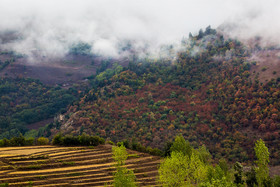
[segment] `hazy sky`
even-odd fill
[[[226,23],[230,23],[233,27],[230,34],[243,38],[257,35],[261,35],[266,38],[280,41],[280,0],[0,0],[0,32],[15,31],[14,34],[20,38],[20,40],[3,44],[2,40],[2,48],[12,49],[22,53],[29,54],[35,49],[40,50],[43,55],[61,55],[65,54],[71,45],[80,41],[86,42],[92,44],[94,52],[99,52],[106,55],[117,55],[116,46],[121,40],[133,40],[139,48],[148,44],[153,50],[162,44],[179,41],[190,32],[197,33],[200,28],[204,28],[210,25],[214,28]]]

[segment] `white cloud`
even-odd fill
[[[204,28],[210,25],[215,28],[224,23],[234,23],[237,29],[230,31],[235,36],[245,37],[250,37],[254,35],[262,35],[268,38],[279,41],[278,37],[280,28],[280,23],[278,19],[280,15],[280,1],[276,0],[46,0],[0,0],[0,32],[16,31],[16,35],[21,37],[21,39],[1,46],[31,55],[34,48],[45,55],[61,55],[65,54],[71,45],[80,41],[93,44],[93,49],[101,53],[106,54],[116,55],[117,51],[115,48],[118,42],[124,40],[133,40],[137,46],[143,46],[143,43],[148,43],[151,49],[155,49],[162,44],[179,41],[184,36],[188,36],[188,32],[197,33],[200,28]]]

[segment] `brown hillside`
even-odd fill
[[[274,78],[275,79],[279,77],[280,77],[280,49],[277,49],[273,50],[264,50],[253,53],[252,57],[249,60],[256,61],[256,65],[252,66],[251,71],[250,69],[251,75],[251,79],[254,79],[259,73],[259,81],[263,83],[265,83]]]

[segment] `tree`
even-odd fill
[[[183,136],[181,134],[180,136],[176,136],[175,140],[172,145],[170,149],[171,152],[179,152],[183,153],[183,154],[188,156],[190,159],[192,152],[192,148],[189,142],[185,140]]]
[[[237,162],[234,164],[234,169],[236,172],[234,175],[235,178],[234,183],[237,185],[242,185],[244,182],[243,178],[242,180],[243,172],[243,165],[242,167],[241,163]]]
[[[63,138],[61,133],[57,133],[59,134],[56,134],[52,140],[52,144],[55,145],[62,145],[63,143]]]
[[[20,133],[21,134],[17,137],[13,137],[10,141],[11,145],[14,146],[24,146],[25,144],[25,140],[24,136]]]
[[[192,150],[190,157],[182,151],[175,150],[171,152],[171,156],[166,158],[160,165],[159,172],[159,183],[163,186],[189,186],[192,184],[199,184],[207,179],[207,171],[208,165],[204,162],[204,158],[200,152],[203,148],[199,150]],[[177,148],[178,145],[183,142],[182,136],[178,136],[174,142]],[[191,150],[193,148],[190,146]],[[181,145],[185,145],[184,143]]]
[[[256,172],[255,168],[252,167],[250,171],[246,173],[246,183],[248,187],[252,187],[257,186]]]
[[[191,183],[188,179],[189,172],[187,159],[189,158],[181,152],[178,152],[174,151],[176,152],[171,152],[171,156],[166,158],[160,165],[159,172],[159,183],[164,186],[172,186],[177,187],[187,185]]]
[[[189,38],[192,39],[193,37],[192,33],[190,31],[189,33]]]
[[[48,145],[49,143],[49,139],[44,137],[39,137],[37,140],[37,144],[40,145]]]
[[[128,170],[125,166],[124,168],[125,162],[126,158],[127,160],[128,154],[126,150],[126,149],[122,143],[120,146],[114,146],[112,147],[113,153],[113,157],[114,159],[117,163],[117,168],[115,173],[114,176],[113,186],[118,187],[124,187],[122,186],[131,187],[136,187],[136,186],[135,182],[136,178],[133,171],[132,170]]]
[[[269,170],[268,166],[269,160],[269,154],[268,149],[265,145],[265,144],[261,138],[259,141],[258,139],[256,143],[255,144],[255,149],[254,147],[256,158],[257,156],[257,160],[256,162],[257,166],[256,171],[256,175],[257,181],[260,186],[262,186],[263,182],[267,180],[269,176]]]
[[[115,161],[116,161],[118,166],[121,166],[125,164],[125,160],[127,159],[128,155],[127,151],[126,150],[126,149],[122,143],[121,146],[114,146],[112,147],[113,153],[113,157]]]
[[[118,166],[117,169],[116,173],[114,175],[114,180],[113,185],[116,187],[136,187],[136,186],[135,182],[136,178],[133,171],[132,170],[128,170],[127,168]]]
[[[193,183],[198,184],[206,179],[207,175],[207,165],[204,164],[200,158],[199,152],[195,150],[192,154],[191,157],[189,165],[190,176],[189,177]]]
[[[204,37],[204,33],[202,29],[201,30],[200,28],[199,33],[197,37],[198,40]]]
[[[205,164],[210,162],[211,161],[211,157],[212,157],[209,151],[207,150],[205,145],[204,145],[200,147],[199,146],[198,152],[199,158],[204,164],[205,162]]]

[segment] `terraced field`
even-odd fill
[[[86,147],[65,147],[43,146],[19,147],[0,148],[0,184],[4,185],[5,183],[11,186],[95,186],[111,186],[113,179],[113,173],[115,170],[115,163],[112,157],[112,149],[111,145],[101,145],[91,149]],[[157,169],[161,158],[144,153],[140,153],[135,151],[127,150],[129,154],[126,164],[126,168],[133,170],[136,176],[139,186],[156,186],[156,180],[158,173]]]

